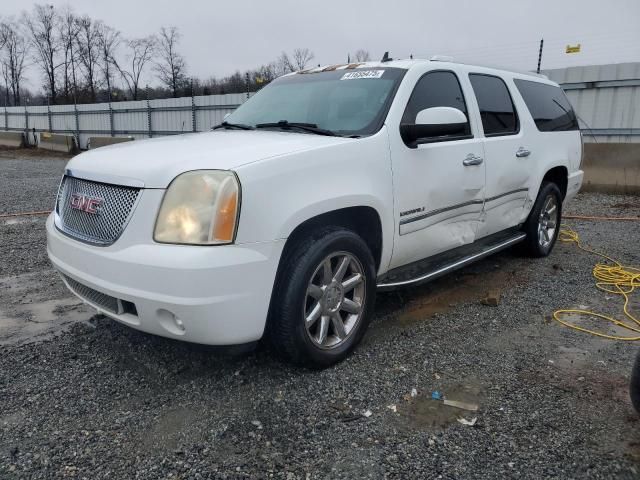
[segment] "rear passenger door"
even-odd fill
[[[533,171],[531,160],[527,155],[528,146],[522,131],[518,115],[507,82],[498,76],[481,73],[469,73],[469,79],[478,104],[484,138],[484,148],[486,168],[486,179],[484,211],[477,235],[480,238],[517,225],[521,222],[525,208],[528,192],[528,184]]]

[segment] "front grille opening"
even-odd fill
[[[120,315],[125,314],[129,314],[134,316],[138,315],[136,307],[134,303],[116,298],[96,290],[81,283],[66,275],[62,275],[71,290],[80,297],[90,303],[98,306],[114,314]]]
[[[134,303],[128,301],[122,300],[121,302],[122,306],[123,314],[128,314],[136,316],[138,315],[136,307]]]
[[[140,193],[140,188],[109,184],[86,180],[70,176],[65,176],[61,183],[56,204],[56,209],[60,222],[58,226],[65,234],[85,242],[101,246],[110,245],[118,239],[124,230],[132,214]],[[99,202],[99,207],[92,213],[80,208],[75,208],[72,199],[90,199]]]

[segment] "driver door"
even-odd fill
[[[454,71],[438,70],[425,73],[416,83],[401,120],[402,124],[414,124],[419,111],[434,107],[453,107],[466,114],[467,124],[462,134],[421,139],[422,143],[413,148],[405,143],[399,135],[392,134],[392,159],[395,203],[394,212],[397,227],[390,268],[401,266],[470,243],[474,241],[483,210],[485,178],[485,165],[482,139],[477,136],[476,117],[468,112],[464,91],[469,92],[470,86],[462,83]]]

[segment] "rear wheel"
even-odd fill
[[[547,182],[543,182],[536,200],[528,218],[523,227],[523,231],[527,234],[524,244],[525,253],[534,257],[543,257],[549,255],[557,239],[559,232],[561,220],[562,206],[562,195],[558,187],[555,183]]]
[[[330,227],[316,231],[297,243],[286,253],[274,291],[268,329],[268,337],[278,353],[295,363],[318,368],[328,366],[344,359],[360,341],[370,320],[375,299],[375,268],[373,258],[365,242],[355,233],[345,229]]]

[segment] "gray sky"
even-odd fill
[[[163,25],[176,25],[182,33],[181,51],[186,57],[190,74],[205,78],[212,75],[221,76],[272,61],[283,50],[289,51],[297,47],[309,47],[315,54],[314,64],[345,62],[348,53],[364,47],[376,60],[387,50],[396,58],[413,56],[427,58],[434,54],[452,54],[456,60],[530,70],[536,67],[538,42],[542,36],[546,40],[542,69],[574,65],[613,63],[640,60],[640,1],[636,0],[469,0],[430,1],[424,0],[324,0],[319,1],[285,0],[252,1],[180,0],[137,1],[133,0],[56,0],[48,2],[58,6],[70,5],[79,13],[103,20],[130,38],[153,34]],[[36,2],[22,0],[2,0],[1,14],[5,16],[18,15]],[[40,86],[39,74],[33,66],[29,72],[31,89]],[[564,54],[566,44],[582,44],[582,53]]]

